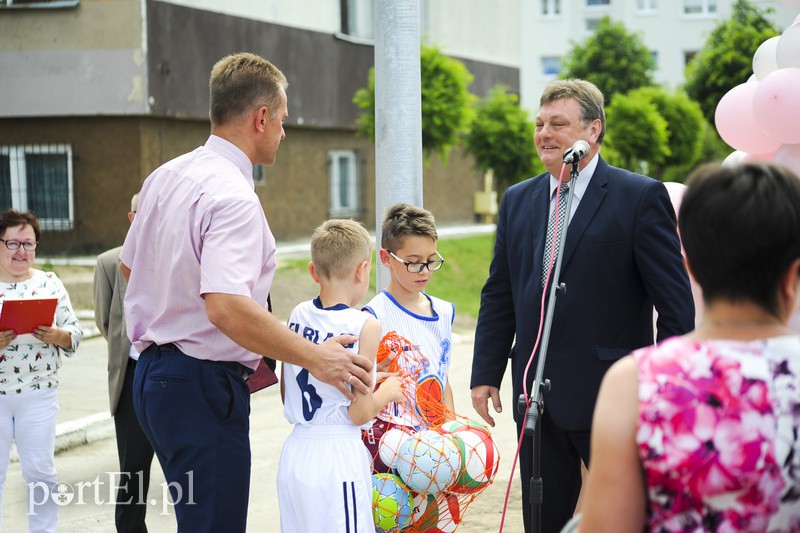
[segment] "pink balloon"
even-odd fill
[[[776,49],[776,63],[779,68],[800,67],[800,23],[794,23],[783,32],[779,39]]]
[[[791,170],[800,177],[800,144],[788,145],[790,144],[785,144],[778,149],[773,159],[773,163],[787,168]]]
[[[800,14],[797,14],[799,15],[795,18],[794,23],[794,24],[799,23],[800,23]]]
[[[755,162],[771,162],[774,158],[775,152],[764,154],[747,154],[741,159],[741,163],[743,164]]]
[[[768,135],[779,140],[784,144],[795,144],[800,143],[800,68],[784,68],[775,71],[766,76],[758,85],[755,90],[753,100],[753,110],[756,122]]]
[[[717,130],[724,141],[734,149],[749,153],[760,154],[773,152],[781,145],[781,141],[767,134],[757,123],[754,115],[753,102],[755,92],[762,83],[744,83],[736,86],[730,90],[720,99],[715,112],[715,122]]]

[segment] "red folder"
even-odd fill
[[[276,384],[278,380],[277,376],[267,364],[265,359],[262,356],[255,371],[249,377],[246,382],[251,394],[269,386]]]
[[[2,305],[2,311],[0,311],[0,331],[14,330],[16,335],[29,334],[38,326],[49,326],[53,324],[56,307],[58,302],[57,298],[47,298],[43,299],[29,299],[3,300]]]

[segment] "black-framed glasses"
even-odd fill
[[[36,241],[20,241],[0,239],[5,245],[8,250],[15,251],[22,247],[26,251],[35,251],[39,243]]]
[[[426,268],[430,271],[435,271],[441,268],[445,260],[438,251],[435,252],[438,257],[438,259],[422,262],[409,262],[402,259],[392,252],[387,250],[391,257],[404,264],[409,273],[420,273]]]

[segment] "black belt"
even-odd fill
[[[206,361],[224,366],[229,368],[240,374],[244,381],[247,381],[253,372],[250,368],[238,362],[227,361],[204,360]],[[183,354],[179,348],[173,343],[166,343],[168,344],[158,345],[153,344],[148,347],[148,349],[152,349],[160,353],[167,352],[177,352]]]

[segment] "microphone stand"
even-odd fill
[[[543,482],[541,478],[540,461],[540,443],[541,439],[540,430],[541,424],[540,419],[544,406],[543,394],[551,389],[550,381],[543,378],[544,368],[557,295],[566,293],[566,285],[560,282],[560,274],[563,252],[565,245],[575,187],[577,180],[579,159],[572,161],[572,168],[570,174],[570,186],[567,196],[566,215],[558,248],[553,272],[551,274],[550,291],[543,329],[542,340],[538,358],[535,377],[530,391],[529,404],[524,394],[520,395],[518,402],[518,408],[522,414],[528,406],[524,427],[524,434],[532,439],[532,473],[530,481],[531,529],[531,533],[539,533],[541,529],[541,507],[543,499]]]

